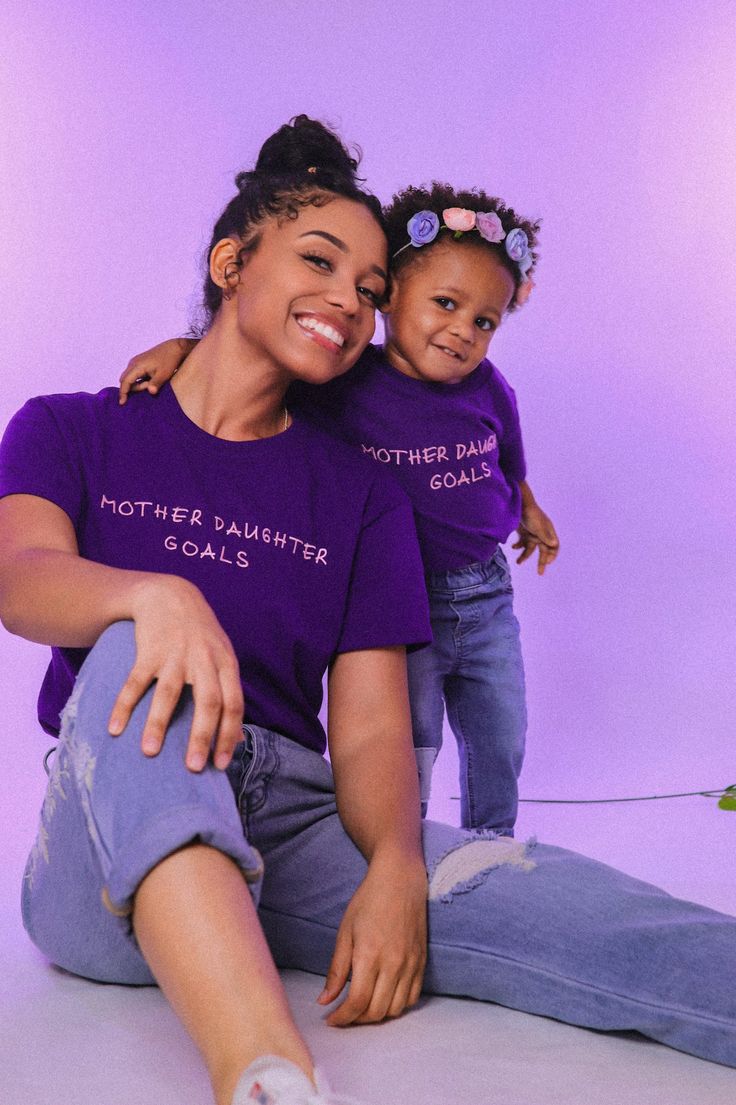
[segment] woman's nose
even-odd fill
[[[328,289],[326,295],[327,299],[333,306],[337,306],[347,314],[352,315],[356,313],[360,303],[357,290],[352,282],[342,281],[335,281]]]

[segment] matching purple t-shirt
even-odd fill
[[[486,359],[458,384],[430,383],[405,376],[392,367],[377,347],[370,347],[350,373],[320,387],[297,385],[292,389],[297,403],[328,432],[335,433],[391,472],[408,494],[413,505],[425,571],[445,571],[487,560],[518,525],[521,507],[519,484],[526,478],[522,439],[514,392],[498,370]]]
[[[409,502],[399,486],[353,448],[326,435],[298,413],[287,431],[259,441],[233,442],[211,436],[185,417],[170,386],[155,397],[134,395],[120,408],[117,389],[33,398],[13,417],[0,448],[0,496],[17,493],[37,495],[58,505],[72,519],[81,556],[113,567],[176,574],[198,585],[231,640],[240,665],[248,721],[271,728],[321,753],[326,740],[319,719],[324,671],[338,652],[423,643],[431,640],[422,568]],[[55,647],[39,698],[39,718],[46,731],[58,732],[59,716],[87,650]]]

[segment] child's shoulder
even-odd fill
[[[478,371],[482,370],[482,376],[484,384],[497,399],[510,403],[515,409],[516,405],[516,394],[514,389],[502,372],[491,360],[485,359],[479,367]]]

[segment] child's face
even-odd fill
[[[424,256],[419,255],[394,278],[391,297],[386,310],[386,354],[393,367],[410,377],[438,383],[457,383],[472,372],[486,355],[489,344],[514,294],[515,286],[512,276],[500,261],[486,248],[469,244],[454,244],[450,241],[433,246]]]

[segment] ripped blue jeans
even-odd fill
[[[110,738],[105,727],[115,697],[134,660],[135,648],[131,623],[117,623],[104,633],[86,661],[67,709],[36,840],[23,882],[23,917],[31,938],[54,963],[82,976],[117,983],[148,984],[154,981],[132,933],[130,909],[139,881],[166,855],[190,842],[203,841],[232,857],[251,887],[276,963],[324,975],[346,905],[365,873],[366,863],[338,820],[330,765],[320,756],[271,731],[249,725],[227,774],[209,767],[199,776],[185,769],[183,755],[192,715],[190,699],[183,696],[159,757],[147,760],[139,750],[141,730],[151,699],[146,695],[121,738]],[[560,848],[534,845],[424,822],[424,843],[430,882],[427,993],[469,996],[596,1029],[634,1029],[676,1048],[736,1067],[736,987],[732,984],[736,950],[736,919],[678,899],[605,865]]]
[[[527,721],[525,681],[518,622],[513,611],[513,587],[506,557],[500,546],[489,560],[449,571],[428,573],[427,582],[433,638],[432,644],[408,654],[407,661],[413,735],[422,788],[422,813],[426,815],[433,764],[443,742],[444,709],[459,748],[460,824],[467,829],[489,829],[512,836],[518,808],[518,780],[523,762]]]

